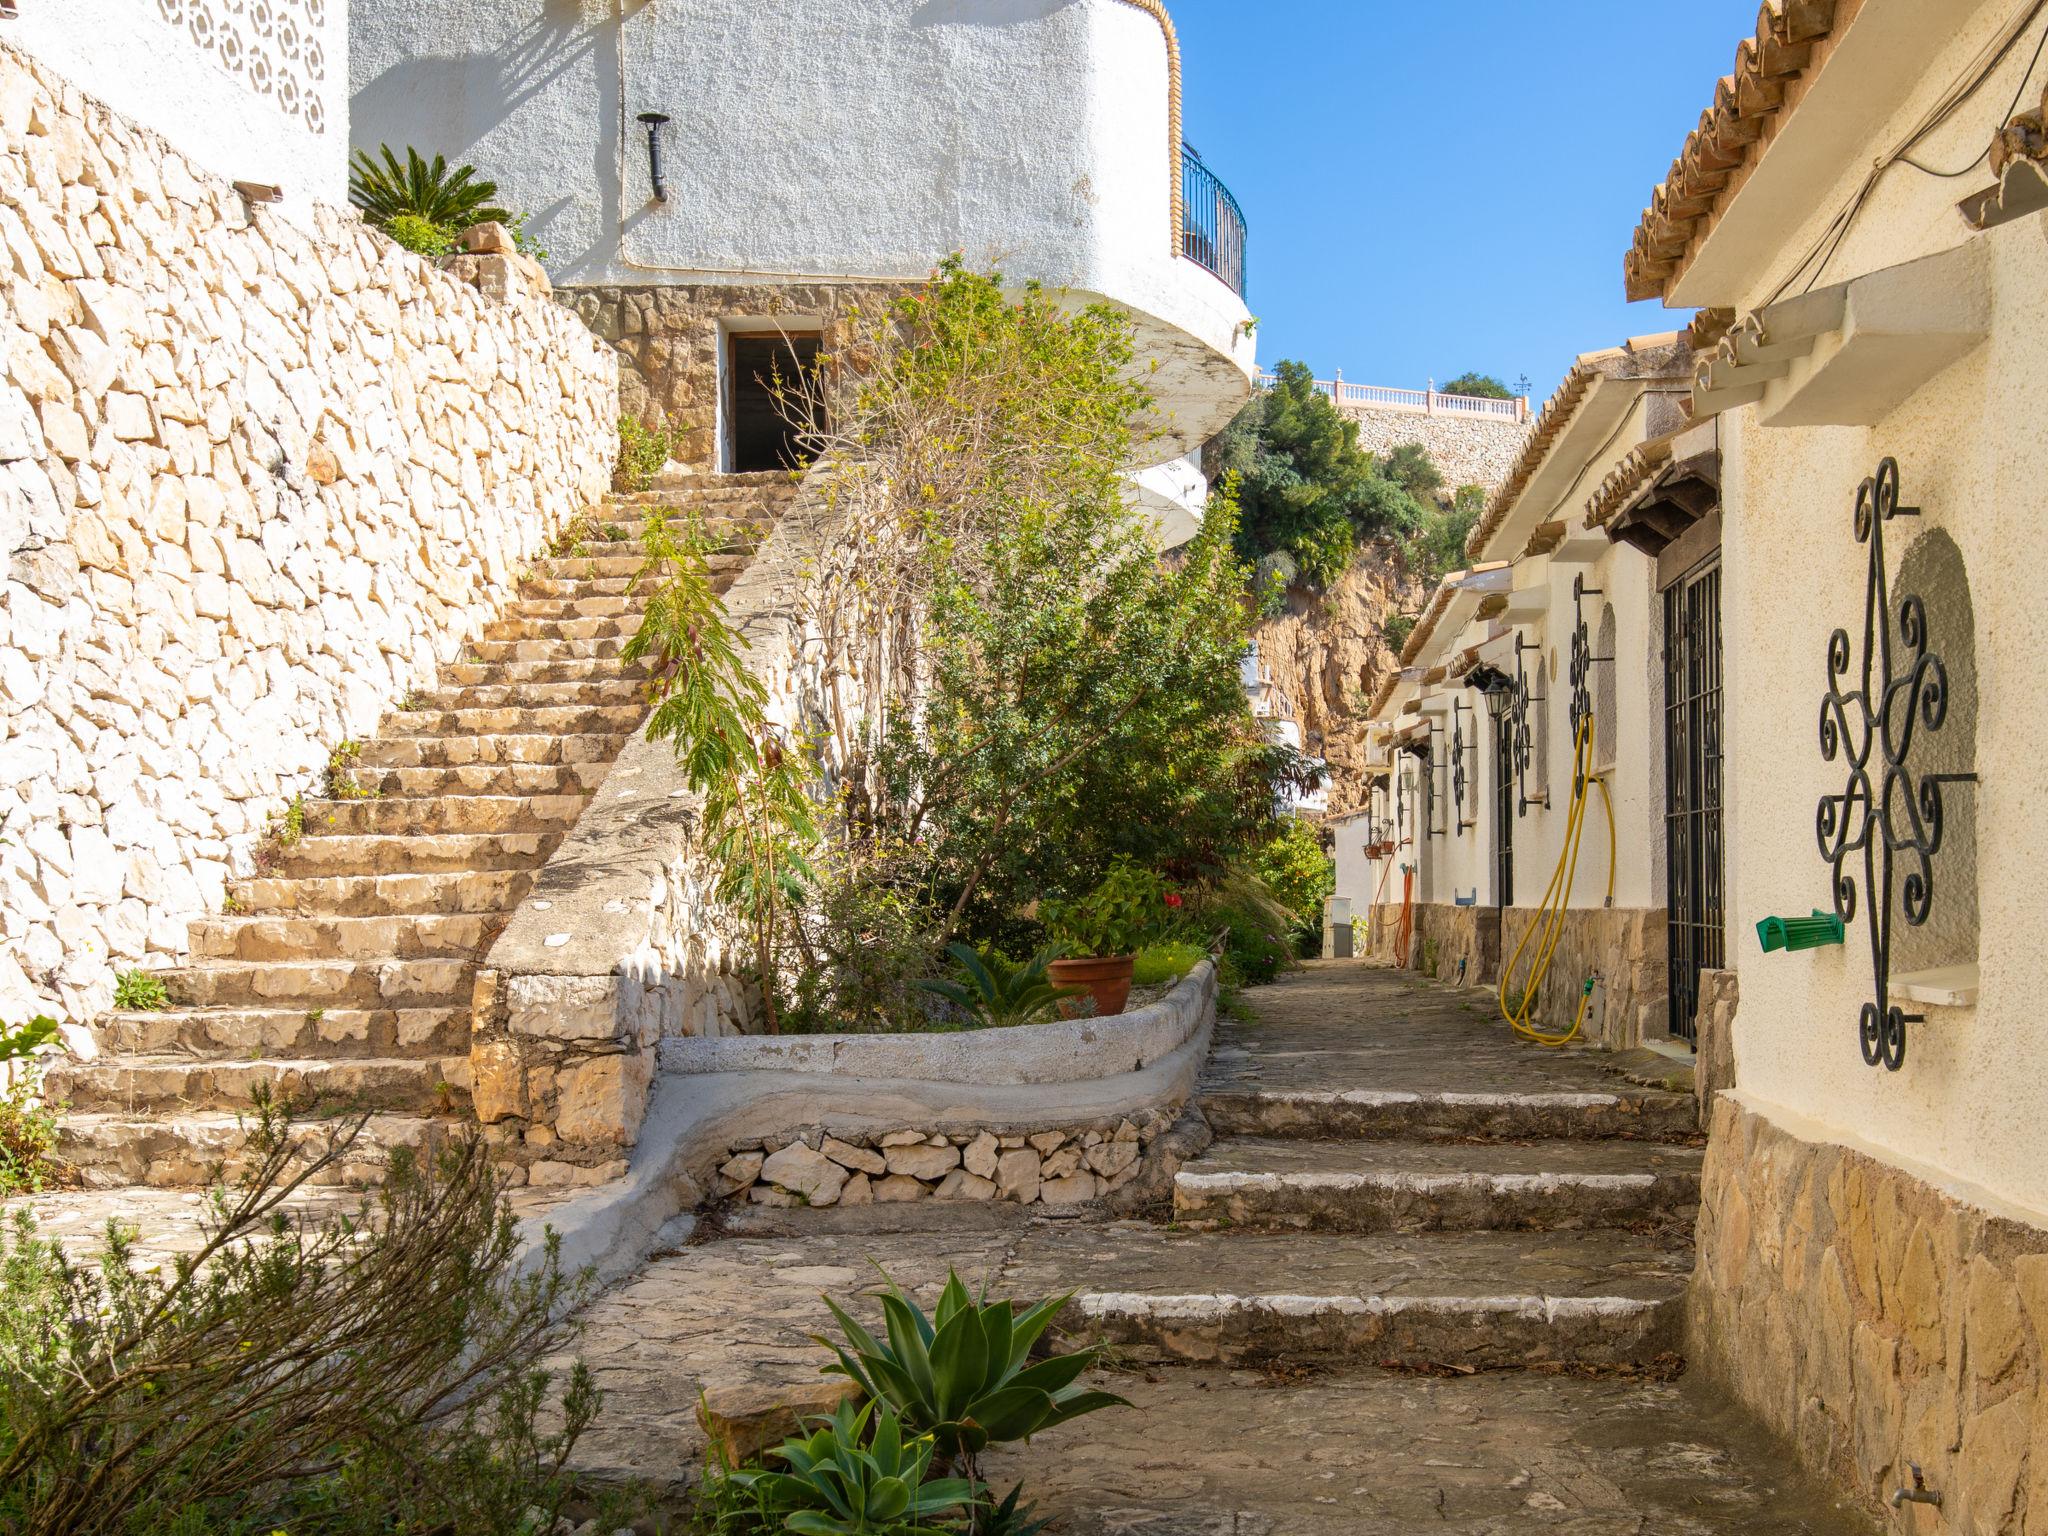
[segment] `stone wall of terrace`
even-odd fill
[[[509,598],[523,564],[605,487],[615,447],[617,361],[566,309],[520,290],[489,297],[322,204],[281,220],[19,51],[0,45],[0,553],[7,561],[0,660],[0,1018],[51,1007],[79,1019],[107,1005],[117,969],[171,963],[183,953],[189,919],[219,909],[229,874],[245,872],[268,819],[317,781],[331,751],[431,677]]]

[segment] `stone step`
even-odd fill
[[[46,1080],[52,1092],[78,1112],[153,1113],[239,1108],[252,1106],[257,1089],[268,1089],[274,1098],[326,1103],[360,1110],[436,1112],[467,1109],[468,1093],[448,1079],[467,1080],[467,1055],[438,1059],[394,1058],[204,1061],[174,1055],[106,1056],[92,1062],[67,1061],[52,1069]]]
[[[1243,1138],[1218,1142],[1199,1160],[1185,1165],[1174,1178],[1175,1219],[1204,1226],[1361,1232],[1546,1229],[1688,1220],[1697,1202],[1701,1153],[1697,1148],[1609,1140],[1460,1143],[1385,1141],[1321,1142]]]
[[[559,835],[518,832],[490,834],[311,836],[271,853],[270,875],[303,878],[539,868],[559,841]]]
[[[469,1005],[473,995],[474,956],[417,959],[213,961],[158,973],[174,1005],[190,1008],[299,1006],[306,1009],[452,1007]]]
[[[418,709],[394,712],[383,723],[381,735],[386,738],[426,736],[482,736],[604,734],[623,735],[641,723],[648,711],[643,702],[617,705],[582,705],[555,707],[478,709]]]
[[[616,658],[589,657],[530,661],[468,662],[445,665],[439,674],[442,687],[506,686],[524,683],[562,683],[642,680],[652,675],[652,668],[645,662],[628,663]]]
[[[609,771],[609,763],[540,764],[502,763],[448,766],[359,770],[355,779],[366,790],[378,795],[397,798],[417,798],[441,795],[588,795],[595,792]]]
[[[408,835],[455,833],[564,832],[574,825],[589,802],[587,795],[446,795],[435,797],[390,797],[308,803],[307,830],[321,836]]]
[[[1060,1317],[1058,1330],[1075,1341],[1104,1343],[1137,1360],[1236,1364],[1341,1363],[1480,1370],[1550,1366],[1642,1366],[1671,1361],[1682,1347],[1682,1299],[1691,1255],[1684,1249],[1615,1231],[1380,1234],[1369,1236],[1189,1233],[1125,1223],[1110,1226],[1081,1245],[1089,1261],[1085,1275],[1073,1272],[1073,1243],[1026,1236],[1002,1279],[1019,1294],[1055,1293],[1081,1282],[1086,1286]]]
[[[391,1009],[220,1009],[114,1013],[94,1031],[103,1051],[139,1055],[197,1055],[251,1060],[266,1057],[313,1058],[352,1058],[407,1054],[459,1055],[468,1047],[472,1010],[467,1006]]]
[[[636,546],[616,546],[618,553],[601,554],[592,552],[588,546],[583,554],[549,555],[534,562],[527,575],[526,587],[530,588],[537,582],[564,580],[600,581],[611,580],[626,581],[638,575],[646,563],[645,557]]]
[[[609,731],[570,733],[514,733],[473,736],[411,736],[379,739],[366,745],[357,761],[359,767],[368,769],[516,764],[581,764],[608,767],[623,746],[628,733]]]
[[[523,596],[505,605],[499,618],[549,621],[594,618],[631,618],[636,622],[645,611],[652,588],[649,584],[636,593],[625,595],[598,595],[563,597]]]
[[[617,658],[629,637],[615,635],[595,638],[531,638],[481,639],[471,642],[467,650],[481,664],[523,661],[546,662],[586,659]]]
[[[313,878],[260,877],[234,882],[230,888],[240,908],[247,913],[292,913],[346,917],[374,917],[432,913],[451,914],[487,914],[513,910],[525,897],[535,879],[531,867],[520,869],[467,870],[421,873],[360,874]]]
[[[617,640],[621,646],[638,630],[639,618],[604,617],[600,618],[551,618],[541,619],[502,617],[487,623],[482,641],[476,642],[475,649],[491,641],[538,642],[560,643],[577,640]]]
[[[423,695],[421,702],[425,708],[436,710],[531,708],[644,703],[647,685],[642,678],[613,676],[566,680],[524,680],[494,683],[445,686]]]
[[[177,1188],[205,1186],[222,1166],[231,1178],[246,1161],[248,1117],[238,1113],[185,1114],[162,1118],[104,1113],[67,1115],[61,1118],[59,1154],[89,1188],[103,1189],[131,1185]],[[391,1149],[403,1146],[425,1151],[437,1141],[463,1133],[468,1116],[373,1115],[341,1159],[314,1180],[324,1185],[375,1182],[382,1176]],[[301,1145],[316,1146],[348,1120],[337,1119],[294,1124],[293,1140]]]
[[[328,959],[368,961],[472,956],[480,952],[502,927],[508,911],[478,913],[442,912],[384,916],[294,916],[278,915],[211,917],[190,924],[190,947],[195,958],[251,961]]]
[[[1660,1141],[1688,1141],[1698,1138],[1696,1102],[1689,1096],[1638,1090],[1609,1092],[1410,1092],[1357,1089],[1345,1091],[1289,1090],[1212,1090],[1201,1093],[1198,1101],[1217,1135],[1334,1139],[1402,1138],[1423,1140],[1566,1139],[1618,1137]]]
[[[545,600],[573,600],[606,597],[626,597],[632,595],[637,584],[632,574],[622,574],[587,577],[576,574],[529,575],[521,583],[520,594],[523,598]]]

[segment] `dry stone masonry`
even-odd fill
[[[1449,486],[1480,485],[1491,491],[1503,484],[1528,435],[1530,423],[1511,418],[1444,413],[1428,415],[1347,405],[1343,414],[1358,423],[1360,446],[1379,456],[1406,443],[1421,443]]]
[[[614,445],[617,362],[565,309],[524,292],[492,299],[364,228],[348,213],[315,205],[296,218],[246,205],[235,191],[18,53],[0,45],[0,549],[7,559],[0,665],[0,1017],[48,1007],[80,1020],[107,1006],[117,969],[168,965],[187,955],[189,920],[215,910],[292,794],[312,788],[337,743],[367,735],[385,710],[433,679],[510,599],[525,562],[604,489]]]

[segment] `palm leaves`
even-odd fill
[[[357,150],[351,161],[350,201],[363,210],[369,221],[382,228],[401,216],[411,215],[453,233],[484,222],[510,223],[512,216],[493,202],[498,192],[494,182],[479,179],[475,166],[464,165],[450,171],[443,156],[436,154],[430,164],[409,146],[402,166],[388,145],[380,145],[381,165],[365,151]]]
[[[991,1442],[1015,1441],[1106,1407],[1130,1405],[1121,1396],[1077,1387],[1077,1379],[1097,1361],[1100,1351],[1092,1347],[1026,1364],[1032,1348],[1073,1294],[1048,1298],[1018,1315],[1011,1300],[976,1301],[955,1273],[951,1273],[931,1318],[892,1283],[881,1296],[887,1340],[878,1339],[834,1301],[825,1298],[852,1348],[843,1348],[819,1336],[817,1341],[833,1351],[839,1363],[824,1370],[854,1379],[873,1400],[889,1405],[915,1432],[931,1435],[941,1456],[972,1459]]]
[[[1026,963],[1015,963],[992,951],[986,957],[965,943],[955,942],[947,947],[966,978],[965,984],[948,980],[919,981],[918,986],[957,1005],[977,1027],[999,1027],[1034,1024],[1055,1015],[1063,999],[1080,994],[1082,988],[1057,986],[1048,979],[1048,967],[1056,952],[1045,950]]]

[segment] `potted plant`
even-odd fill
[[[1093,999],[1098,1017],[1122,1012],[1132,984],[1134,953],[1162,929],[1166,895],[1162,879],[1120,855],[1095,889],[1073,901],[1042,901],[1040,917],[1066,957],[1051,962],[1048,975],[1056,985],[1084,988]]]

